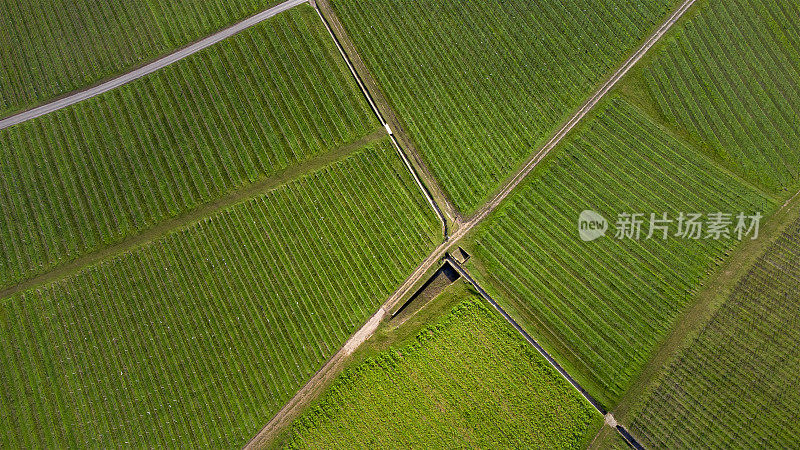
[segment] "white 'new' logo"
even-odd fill
[[[591,210],[584,210],[579,214],[578,228],[579,234],[581,239],[586,242],[594,240],[606,235],[605,234],[608,229],[608,221],[600,214]]]

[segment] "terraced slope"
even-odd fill
[[[800,334],[800,220],[791,225],[754,265],[694,341],[675,358],[658,384],[648,395],[641,410],[635,414],[631,429],[649,448],[791,448],[800,440],[800,393],[797,389],[797,374],[800,369],[800,350],[797,345]]]
[[[644,82],[659,119],[677,132],[698,143],[727,167],[754,183],[774,192],[787,191],[795,192],[800,172],[800,132],[796,120],[800,112],[800,21],[800,4],[789,0],[722,0],[705,3],[693,18],[676,30],[644,70]]]
[[[422,2],[411,0],[332,0],[334,7],[368,66],[401,118],[427,163],[456,205],[465,215],[473,212],[533,151],[544,138],[579,105],[613,68],[617,67],[669,10],[674,2],[666,0],[642,2],[637,0],[591,1],[538,1],[511,0],[502,2],[471,0],[456,2],[433,0]]]
[[[287,448],[454,448],[461,447],[486,448],[582,448],[602,424],[603,418],[565,380],[497,314],[479,302],[478,297],[464,293],[465,300],[449,314],[418,335],[412,344],[383,353],[345,372],[315,406],[293,424],[287,444]]]
[[[91,85],[105,78],[126,71],[164,54],[184,46],[280,2],[276,0],[110,0],[0,0],[0,75],[0,117],[45,102],[65,93]]]
[[[674,221],[679,213],[758,212],[768,215],[776,203],[727,173],[653,124],[647,117],[617,97],[601,106],[599,112],[564,142],[553,158],[539,169],[538,175],[514,193],[474,235],[472,247],[480,263],[476,269],[496,291],[498,297],[568,370],[594,397],[610,408],[645,363],[657,343],[662,339],[678,312],[711,269],[734,246],[735,239],[662,239],[660,232],[648,241],[649,213],[667,213]],[[607,236],[592,242],[582,242],[577,231],[579,213],[586,209],[597,211],[611,221]],[[646,213],[640,241],[614,238],[618,213]],[[678,231],[676,222],[672,224],[671,234]]]
[[[0,280],[2,288],[142,231],[165,219],[174,217],[246,184],[263,179],[360,138],[379,126],[316,13],[307,4],[279,15],[258,26],[133,83],[40,118],[0,131]]]
[[[0,300],[0,446],[9,448],[32,447],[153,447],[176,446],[224,448],[244,445],[321,365],[356,331],[440,239],[438,222],[387,139],[334,164],[129,253],[88,268],[74,276],[36,290]]]

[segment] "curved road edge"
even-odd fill
[[[109,91],[170,65],[238,33],[256,25],[280,13],[307,2],[309,0],[288,0],[280,4],[259,13],[192,44],[176,51],[139,68],[126,73],[106,82],[59,99],[0,120],[0,130],[16,125],[80,102]]]

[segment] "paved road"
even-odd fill
[[[653,47],[697,0],[685,0],[680,6],[608,80],[598,89],[548,142],[513,176],[504,184],[503,188],[470,219],[465,222],[444,242],[437,247],[381,307],[382,311],[392,311],[429,270],[443,258],[446,252],[493,211],[573,128],[578,124],[645,54]],[[356,349],[342,347],[316,374],[258,434],[246,448],[258,448],[267,443],[276,431],[280,429],[279,424],[289,423],[305,404],[313,399],[311,393],[321,390],[322,381],[331,378],[344,357]],[[367,323],[362,330],[372,329],[371,323]],[[356,334],[363,334],[361,330]]]
[[[111,80],[85,90],[46,104],[0,120],[0,130],[69,106],[111,90],[149,74],[200,51],[282,12],[304,3],[309,0],[289,0],[276,6],[261,12],[234,25],[155,61]]]

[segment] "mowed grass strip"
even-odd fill
[[[800,337],[800,221],[796,221],[782,234],[739,282],[732,293],[696,338],[671,363],[662,378],[645,399],[641,410],[634,415],[631,429],[649,448],[791,448],[800,441],[800,422],[796,413],[800,407],[800,393],[797,389],[797,375],[800,370],[800,348],[796,345]]]
[[[0,288],[46,271],[76,257],[120,241],[166,219],[175,217],[226,193],[354,141],[374,130],[378,125],[323,25],[311,7],[304,5],[274,17],[260,25],[146,77],[102,95],[0,132]]]
[[[104,79],[141,65],[161,55],[187,45],[234,23],[277,4],[277,0],[0,0],[0,93],[0,117],[43,103],[65,93],[92,85]]]
[[[800,113],[800,21],[800,6],[797,2],[784,0],[723,0],[704,3],[698,13],[677,30],[644,70],[646,85],[662,121],[705,145],[709,152],[727,167],[754,183],[774,192],[795,192],[800,174],[800,130],[797,125],[797,118]]]
[[[540,339],[587,389],[608,408],[613,406],[669,329],[675,317],[706,276],[738,241],[671,237],[665,241],[657,231],[654,239],[646,240],[651,213],[677,218],[679,212],[708,214],[718,212],[768,215],[776,206],[774,201],[720,169],[712,162],[664,132],[628,103],[616,98],[605,103],[591,119],[565,141],[551,160],[489,219],[472,238],[481,274],[535,337]],[[578,217],[582,210],[596,210],[610,221],[607,237],[584,243],[578,235]],[[646,213],[640,241],[615,239],[614,232],[618,213]],[[671,234],[678,230],[673,222]]]
[[[123,255],[88,268],[56,283],[0,301],[0,446],[10,448],[51,447],[154,447],[177,446],[222,448],[243,446],[366,320],[440,240],[438,222],[387,139],[341,161]]]
[[[412,344],[391,350],[369,359],[340,376],[317,404],[292,424],[285,447],[293,448],[582,448],[602,424],[603,417],[496,313],[482,304],[476,296],[465,294],[463,303],[418,335]]]
[[[501,2],[470,0],[455,2],[435,0],[332,0],[334,7],[368,66],[401,118],[430,168],[458,208],[467,215],[474,211],[544,140],[636,46],[667,13],[673,2],[663,0],[643,2],[638,0],[590,1],[540,1],[512,0]]]

